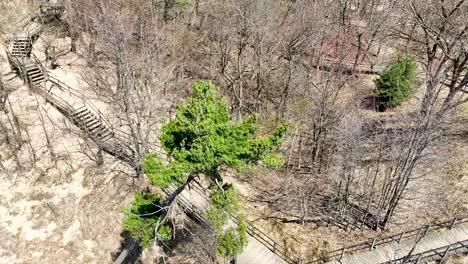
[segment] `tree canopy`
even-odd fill
[[[207,177],[212,182],[210,208],[206,213],[207,218],[212,222],[218,238],[218,254],[227,257],[232,257],[240,253],[247,242],[246,227],[243,216],[238,213],[239,207],[235,190],[232,186],[223,182],[223,178],[219,170],[221,166],[229,166],[240,172],[247,172],[251,170],[258,164],[276,168],[283,164],[279,154],[275,152],[287,130],[287,125],[281,124],[271,134],[258,136],[257,114],[249,116],[240,121],[232,121],[227,102],[218,92],[218,88],[210,82],[202,81],[193,84],[193,96],[187,99],[187,103],[178,106],[175,118],[162,127],[160,140],[164,150],[171,156],[168,161],[156,153],[149,154],[141,164],[151,183],[157,187],[164,188],[171,186],[184,186],[192,179],[198,177]],[[150,240],[155,238],[162,225],[167,232],[167,219],[163,213],[149,213],[136,207],[149,205],[145,202],[141,203],[141,195],[138,194],[132,208],[127,214],[124,226],[133,235],[140,239],[142,247],[148,245],[148,233],[153,234]],[[154,200],[150,202],[159,202],[159,208],[153,207],[154,212],[164,210],[168,203]],[[234,226],[229,220],[231,215],[236,215],[240,221]],[[140,212],[144,213],[143,220],[135,219]],[[154,216],[157,220],[147,220],[148,215]],[[130,226],[129,222],[134,225],[139,227]]]

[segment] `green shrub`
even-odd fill
[[[217,233],[217,238],[218,242],[217,247],[217,255],[228,258],[232,258],[240,254],[247,244],[248,242],[246,230],[246,226],[245,222],[242,217],[237,227],[230,227],[225,230]]]
[[[400,57],[385,70],[379,74],[379,78],[375,82],[377,88],[376,92],[377,96],[377,103],[379,108],[384,108],[397,106],[409,98],[413,93],[415,88],[419,82],[416,75],[417,65],[413,57],[408,56]]]
[[[156,236],[159,240],[163,241],[167,241],[171,240],[172,236],[172,229],[170,226],[166,225],[161,225],[158,229]]]
[[[176,1],[177,5],[178,5],[182,7],[188,7],[191,3],[191,1],[189,0],[178,0]]]

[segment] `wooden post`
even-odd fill
[[[369,252],[370,250],[371,252],[374,248],[376,240],[377,239],[373,238],[370,248]]]
[[[450,250],[451,245],[448,245],[443,255],[441,261],[440,259],[440,263],[444,263],[443,262],[445,259],[447,255]]]
[[[102,155],[102,150],[100,147],[99,149],[96,156],[96,163],[98,167],[100,167],[104,164],[103,153]]]
[[[426,236],[429,230],[430,226],[430,225],[431,224],[427,225],[422,237]]]
[[[273,253],[276,253],[276,241],[274,241],[273,246]]]
[[[420,236],[421,230],[425,227],[423,227],[419,229],[417,235],[416,234],[416,238],[417,240]]]
[[[343,258],[346,251],[346,246],[344,246],[340,256],[340,257],[339,261],[340,260]]]
[[[398,245],[401,241],[404,233],[402,232],[399,237],[398,241]]]
[[[454,218],[451,224],[449,229],[451,230],[454,226],[455,224],[457,219],[455,218]]]

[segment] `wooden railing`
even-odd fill
[[[116,139],[117,140],[122,143],[129,143],[131,140],[131,136],[130,134],[116,128],[109,122],[110,121],[103,116],[105,116],[93,103],[89,101],[83,93],[75,89],[64,83],[57,78],[53,75],[49,73],[49,81],[56,85],[60,89],[65,92],[80,99],[84,106],[88,109],[99,118],[100,122],[101,122],[110,129]]]
[[[352,254],[363,251],[367,250],[369,251],[374,249],[379,246],[395,242],[399,243],[403,240],[414,237],[419,237],[427,235],[429,233],[443,229],[451,229],[455,226],[466,223],[468,222],[468,218],[456,218],[444,222],[433,224],[425,225],[419,228],[410,230],[403,232],[387,236],[380,238],[373,238],[363,242],[349,246],[345,246],[339,249],[329,252],[323,256],[309,262],[307,263],[323,263],[329,261],[336,260],[340,260],[347,254]]]
[[[254,226],[252,222],[245,220],[247,227],[247,233],[267,248],[272,252],[281,258],[288,263],[302,263],[301,258],[289,252],[286,248],[282,246],[266,234],[259,229]],[[203,197],[208,204],[210,199],[204,188],[197,182],[195,182],[189,186]],[[230,218],[235,224],[239,224],[239,218],[235,215],[231,214]]]
[[[435,249],[428,250],[423,252],[393,260],[384,263],[387,264],[407,264],[414,263],[416,264],[421,263],[421,260],[431,260],[433,261],[438,260],[438,263],[444,263],[445,259],[450,256],[453,251],[457,254],[462,253],[468,253],[468,240],[463,241],[456,242],[446,246]]]
[[[37,16],[39,9],[38,9],[31,10],[33,11],[18,21],[13,24],[12,26],[15,32],[28,26],[32,21],[35,16]]]

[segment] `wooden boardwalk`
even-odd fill
[[[360,252],[353,255],[345,256],[340,260],[337,260],[326,262],[330,264],[359,264],[370,263],[374,264],[390,262],[405,257],[410,253],[415,244],[416,238],[403,240],[399,243],[395,242],[383,245],[371,251]],[[436,249],[445,248],[458,242],[464,242],[468,248],[468,222],[457,226],[450,230],[448,230],[432,233],[425,236],[418,242],[411,255],[415,255]],[[418,263],[424,263],[423,259]]]
[[[266,240],[270,238],[259,238],[259,231],[254,231],[250,228],[248,228],[248,244],[241,254],[237,256],[236,264],[288,264],[285,260],[279,256],[282,253],[278,250],[275,254],[271,249],[269,241]],[[187,204],[189,200],[191,205],[195,205],[201,214],[209,207],[209,203],[208,198],[204,192],[202,187],[196,184],[192,184],[179,195],[179,201],[182,199]],[[237,219],[230,219],[235,223]]]
[[[241,254],[237,256],[236,263],[241,264],[286,264],[287,262],[275,254],[271,251],[264,245],[249,235],[248,239],[249,241],[247,246]]]

